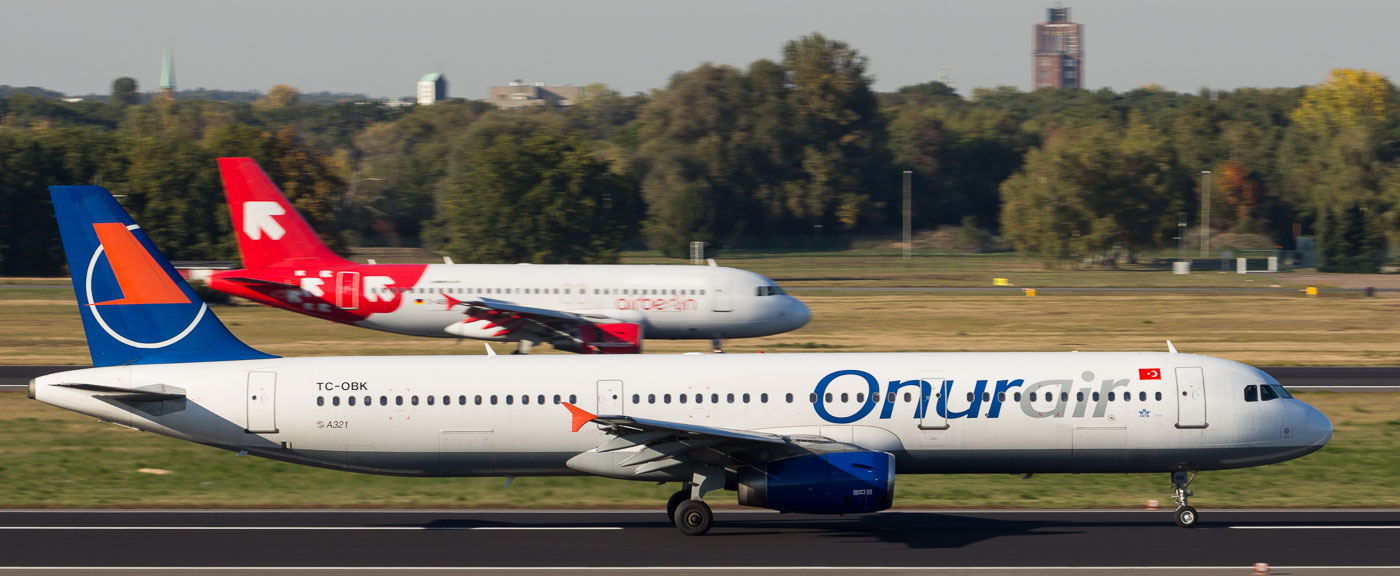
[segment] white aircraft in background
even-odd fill
[[[1330,441],[1332,425],[1320,411],[1292,397],[1270,375],[1244,364],[1202,356],[1172,353],[1013,353],[344,357],[279,358],[256,351],[239,341],[219,322],[106,191],[93,185],[51,188],[94,367],[44,376],[29,382],[30,398],[133,428],[282,461],[374,474],[425,476],[520,476],[581,474],[683,485],[667,504],[670,517],[686,535],[708,532],[714,518],[703,498],[719,489],[737,490],[739,504],[800,513],[863,513],[891,507],[896,473],[1169,473],[1177,502],[1176,522],[1189,528],[1199,521],[1187,488],[1196,471],[1241,468],[1286,461],[1314,452]]]
[[[580,353],[639,353],[644,339],[712,339],[717,350],[722,339],[760,337],[795,330],[809,322],[810,310],[766,277],[742,270],[713,266],[584,265],[358,264],[342,259],[330,251],[255,162],[247,158],[219,158],[220,169],[245,269],[213,273],[208,277],[210,288],[268,305],[342,323],[408,335],[463,338],[520,343],[522,353],[544,341],[560,349]]]

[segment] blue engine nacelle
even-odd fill
[[[875,512],[892,506],[895,469],[893,455],[885,452],[867,451],[853,451],[807,455],[770,462],[764,470],[742,469],[737,478],[738,500],[739,505],[765,508],[786,512],[821,514],[837,514]]]

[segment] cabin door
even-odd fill
[[[624,415],[625,403],[623,399],[623,382],[619,380],[597,380],[597,415]]]
[[[1176,375],[1178,411],[1178,428],[1207,428],[1206,399],[1205,386],[1202,367],[1179,367],[1175,369]]]
[[[278,432],[275,419],[276,381],[276,372],[261,372],[255,371],[248,373],[246,402],[247,412],[247,420],[246,433],[274,433]]]
[[[359,272],[347,271],[337,272],[336,281],[336,306],[341,309],[346,310],[353,310],[358,308],[360,289],[360,276]]]

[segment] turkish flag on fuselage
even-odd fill
[[[1161,371],[1157,368],[1143,368],[1139,370],[1139,380],[1161,380]]]

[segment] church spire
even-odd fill
[[[160,84],[160,88],[165,95],[173,98],[175,89],[175,71],[174,66],[173,49],[168,43],[164,50],[164,56]]]

